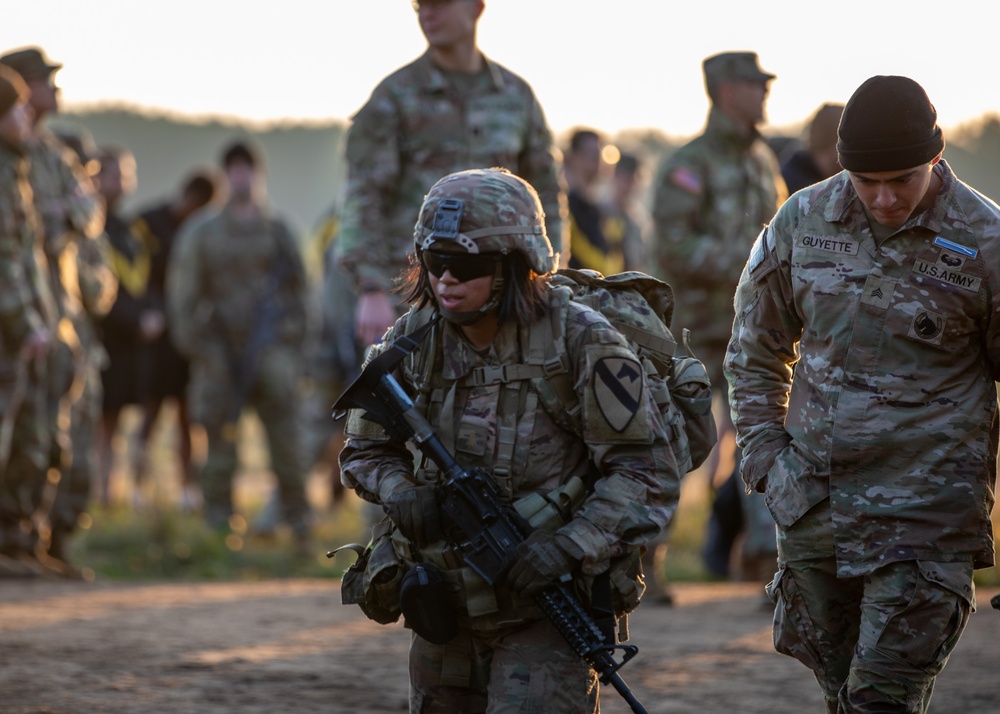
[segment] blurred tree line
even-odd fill
[[[200,122],[141,113],[127,109],[115,108],[76,113],[64,112],[53,121],[53,128],[86,129],[99,145],[112,144],[129,148],[136,156],[139,180],[136,193],[125,205],[126,213],[171,195],[194,167],[216,166],[221,148],[235,137],[253,136],[264,148],[267,158],[269,193],[275,205],[286,214],[304,235],[313,229],[329,208],[341,202],[345,172],[342,147],[347,123],[335,120],[323,123],[273,125],[264,127],[219,121]],[[986,115],[975,121],[945,131],[947,146],[944,155],[960,178],[993,199],[1000,202],[1000,115]],[[688,137],[672,137],[657,129],[634,129],[609,137],[621,150],[637,154],[645,165],[647,188],[652,184],[658,164],[686,141]],[[801,127],[790,127],[766,132],[775,151],[787,150],[797,144]],[[564,148],[570,134],[567,130],[556,135],[557,145]]]

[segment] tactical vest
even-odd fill
[[[669,431],[669,438],[681,475],[702,464],[718,440],[711,410],[711,385],[705,366],[691,353],[685,329],[684,342],[687,356],[676,356],[678,345],[669,329],[673,308],[673,294],[668,284],[640,272],[627,272],[606,277],[589,270],[560,270],[550,278],[550,309],[547,317],[535,324],[518,328],[523,363],[476,367],[456,384],[459,388],[503,384],[498,411],[498,441],[500,445],[492,473],[509,496],[515,489],[508,481],[513,468],[518,457],[526,458],[527,450],[515,448],[517,416],[540,404],[558,426],[571,433],[582,434],[580,419],[581,405],[574,387],[565,337],[569,302],[577,302],[601,313],[625,338],[642,363],[651,393]],[[454,450],[453,405],[447,397],[452,384],[445,382],[434,362],[439,339],[435,325],[426,346],[405,363],[405,377],[416,390],[415,403],[430,417],[441,415],[434,422],[445,447]],[[433,319],[433,311],[428,309],[407,315],[405,333],[411,333]],[[434,470],[433,463],[421,465]]]

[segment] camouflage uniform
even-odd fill
[[[422,347],[402,363],[400,384],[417,397],[415,403],[462,466],[482,468],[495,479],[505,498],[535,527],[571,540],[580,564],[573,584],[587,603],[596,577],[609,572],[614,610],[620,616],[637,606],[643,590],[638,550],[667,526],[679,497],[679,473],[666,429],[645,374],[623,337],[601,314],[568,299],[566,288],[548,287],[548,313],[525,326],[506,320],[487,349],[476,351],[449,317],[434,325]],[[439,567],[456,598],[459,635],[444,645],[434,645],[415,634],[410,655],[411,711],[485,711],[488,706],[527,711],[597,711],[598,684],[595,672],[574,656],[531,598],[519,596],[503,582],[492,587],[465,565],[445,540],[432,541],[419,548],[397,530],[392,546],[402,570],[421,560]],[[436,466],[423,456],[416,463],[404,444],[389,440],[382,429],[352,410],[340,463],[344,482],[371,503],[379,503],[412,485],[435,484],[443,477]],[[565,345],[566,368],[579,406],[579,430],[560,427],[541,400],[536,384],[527,377],[542,344],[551,347],[556,333]],[[537,273],[551,270],[551,250],[539,227],[516,223],[520,210],[499,204],[496,211],[511,222],[500,228],[498,222],[470,232],[481,252],[498,252],[520,228],[521,252],[530,252],[542,240],[550,258],[531,263]],[[372,351],[372,358],[399,337],[428,322],[438,309],[433,303],[406,313]],[[624,403],[617,399],[625,391],[634,398],[626,419],[620,419]],[[474,207],[490,195],[487,190],[464,198]]]
[[[106,240],[101,232],[104,222],[103,206],[78,159],[67,146],[48,130],[39,128],[26,148],[31,162],[30,178],[37,206],[44,228],[44,247],[58,310],[60,335],[72,345],[72,350],[61,349],[54,351],[49,378],[49,407],[68,451],[64,454],[53,453],[53,465],[62,471],[59,487],[50,517],[53,541],[57,552],[61,549],[61,539],[74,528],[79,515],[85,511],[96,472],[95,455],[96,435],[101,405],[100,370],[106,359],[93,321],[107,313],[116,293],[117,282],[110,267]]]
[[[722,366],[732,327],[733,314],[732,299],[753,238],[787,196],[776,158],[758,134],[744,135],[720,109],[712,107],[704,133],[679,149],[664,163],[656,185],[653,206],[655,235],[650,247],[658,273],[674,290],[678,300],[673,321],[675,333],[691,327],[693,350],[706,365],[714,388],[724,397]],[[717,493],[706,548],[706,561],[719,575],[728,571],[729,541],[738,516],[742,514],[744,539],[743,554],[755,560],[774,556],[774,528],[759,497],[743,497],[735,471]]]
[[[464,169],[482,167],[506,167],[532,184],[540,194],[546,215],[546,228],[556,251],[560,250],[565,208],[557,174],[551,136],[540,107],[528,83],[503,67],[484,58],[485,68],[480,75],[455,77],[435,67],[427,53],[380,82],[366,104],[355,116],[347,138],[348,179],[339,246],[339,260],[361,288],[389,289],[400,272],[408,268],[413,224],[427,188],[444,175]],[[468,80],[467,86],[457,87],[454,80]]]
[[[300,536],[306,534],[308,509],[303,482],[304,469],[299,418],[299,381],[303,373],[308,324],[308,288],[302,259],[295,240],[285,222],[267,213],[252,223],[239,222],[227,207],[199,215],[184,225],[169,262],[167,299],[170,325],[178,350],[192,361],[188,396],[192,421],[203,424],[208,435],[208,456],[200,473],[207,514],[212,525],[221,525],[232,511],[232,481],[237,465],[237,427],[242,406],[254,406],[265,428],[273,471],[277,478],[284,518]]]
[[[48,279],[48,271],[42,245],[41,225],[34,209],[26,157],[0,142],[0,297],[0,453],[7,461],[0,465],[0,553],[7,556],[35,550],[33,537],[29,539],[31,517],[40,504],[49,460],[51,433],[46,396],[47,369],[44,363],[26,363],[19,355],[22,343],[31,333],[46,329],[55,335],[57,312]]]
[[[712,107],[704,133],[676,151],[662,166],[656,183],[652,214],[655,222],[655,237],[650,247],[659,276],[673,287],[678,300],[674,316],[675,333],[685,327],[692,328],[693,349],[709,368],[713,384],[723,385],[722,364],[732,328],[733,311],[732,300],[751,243],[787,196],[776,158],[758,134],[744,135],[722,111]]]
[[[814,670],[834,711],[839,691],[841,711],[888,711],[866,708],[872,701],[893,702],[903,711],[924,711],[935,679],[963,630],[974,600],[971,570],[995,563],[990,515],[994,500],[998,414],[995,380],[1000,379],[1000,208],[957,179],[945,162],[933,168],[944,183],[933,204],[882,240],[876,238],[847,171],[803,191],[783,206],[755,243],[736,296],[737,317],[726,365],[738,438],[745,451],[744,475],[748,488],[766,491],[766,501],[778,525],[779,572],[769,589],[776,601],[775,645]],[[751,466],[769,448],[781,448],[764,480]]]

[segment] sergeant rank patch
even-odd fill
[[[624,432],[640,407],[642,395],[642,368],[638,362],[626,358],[616,357],[606,357],[599,360],[595,365],[592,384],[594,397],[596,403],[609,426],[619,433]]]

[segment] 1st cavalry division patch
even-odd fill
[[[641,403],[643,382],[641,365],[636,361],[619,357],[606,357],[599,360],[595,365],[592,384],[595,402],[610,427],[619,433],[624,432],[639,409]]]

